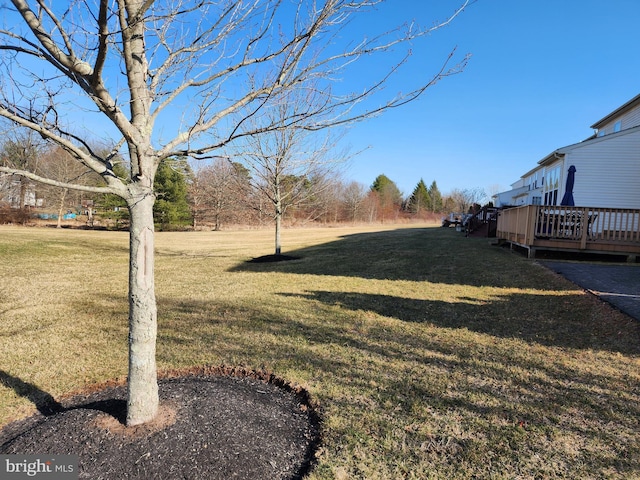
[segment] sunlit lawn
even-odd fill
[[[536,263],[493,245],[487,239],[467,238],[452,229],[380,226],[285,230],[283,238],[284,252],[301,258],[281,263],[245,263],[249,259],[273,252],[271,230],[156,234],[156,273],[159,314],[158,362],[161,369],[222,364],[267,370],[309,390],[323,417],[323,443],[311,479],[478,478],[640,478],[640,336],[637,324]],[[40,391],[59,397],[97,382],[127,376],[127,233],[0,227],[0,425],[34,412],[33,397]]]

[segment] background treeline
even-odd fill
[[[256,226],[272,224],[278,215],[285,225],[389,222],[416,220],[439,221],[442,216],[451,212],[468,211],[470,207],[483,199],[484,193],[478,190],[456,190],[447,195],[441,193],[435,180],[428,185],[420,178],[411,194],[405,196],[391,179],[382,173],[369,185],[342,179],[339,173],[331,169],[307,171],[279,172],[276,179],[267,163],[260,172],[227,158],[219,158],[207,164],[192,166],[185,158],[172,158],[161,162],[155,182],[156,200],[154,218],[159,229],[218,229],[234,226]],[[60,226],[66,215],[75,216],[77,220],[96,226],[123,228],[128,224],[128,211],[122,200],[114,195],[102,195],[43,185],[15,175],[0,176],[0,223],[25,223],[39,217],[56,220]],[[99,184],[101,180],[97,174],[84,170],[59,147],[48,148],[28,139],[7,140],[0,152],[0,160],[6,165],[24,166],[31,163],[34,170],[64,182],[80,180],[88,185]],[[121,158],[113,161],[113,173],[124,178],[127,170]]]

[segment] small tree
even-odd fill
[[[420,78],[403,94],[390,98],[379,97],[390,77],[401,70],[417,40],[448,24],[467,4],[467,0],[448,19],[422,30],[413,24],[355,41],[346,29],[350,17],[370,11],[380,0],[331,0],[293,4],[276,0],[172,0],[109,0],[56,2],[43,0],[12,0],[13,10],[5,10],[6,26],[0,30],[0,67],[1,71],[0,114],[10,125],[32,131],[64,149],[81,164],[101,175],[102,186],[84,186],[43,176],[26,166],[0,165],[0,171],[48,184],[101,194],[116,194],[126,202],[130,217],[129,298],[129,367],[127,405],[127,425],[146,423],[157,414],[159,402],[156,367],[157,311],[154,278],[154,180],[161,161],[173,157],[210,158],[235,141],[288,128],[318,130],[360,120],[417,99],[439,79],[460,71],[467,58],[449,68],[452,55],[428,78]],[[312,84],[327,92],[326,101],[274,123],[260,114],[271,100]],[[362,84],[350,92],[332,95],[329,84],[370,54],[389,61],[379,77],[361,76]],[[94,127],[113,139],[117,147],[106,155],[90,147]],[[128,162],[130,173],[125,180],[113,173],[113,159],[120,153]],[[406,56],[383,55],[404,46]]]
[[[187,200],[188,181],[192,176],[190,168],[184,159],[165,159],[160,164],[156,176],[154,184],[154,189],[157,199],[154,205],[153,210],[155,222],[159,224],[165,229],[172,225],[183,225],[191,223],[191,212]]]
[[[400,211],[403,201],[402,194],[395,183],[385,175],[381,173],[374,181],[371,187],[371,191],[375,193],[379,200],[380,215],[382,221],[390,217],[396,218]]]
[[[441,213],[444,207],[442,194],[440,192],[435,180],[434,180],[428,189],[432,211],[435,213]]]
[[[432,210],[431,198],[425,183],[422,178],[417,184],[407,202],[407,207],[410,212],[414,214],[419,214]]]
[[[365,185],[357,182],[351,182],[343,189],[343,204],[348,220],[354,222],[365,219],[365,205],[367,197],[367,189]]]
[[[326,99],[319,95],[317,88],[293,89],[280,96],[273,98],[265,108],[263,116],[274,129],[268,133],[255,135],[246,139],[244,149],[235,154],[249,171],[251,184],[272,206],[272,216],[275,227],[275,255],[281,255],[281,241],[282,221],[287,210],[292,207],[301,205],[326,187],[329,173],[339,162],[330,156],[332,144],[328,135],[320,137],[312,125],[307,123],[312,117],[307,117],[310,111],[320,112]],[[295,125],[291,124],[291,118],[299,118]]]

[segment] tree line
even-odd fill
[[[268,156],[262,156],[259,161],[243,158],[218,158],[205,165],[189,162],[183,157],[166,158],[159,166],[154,183],[156,201],[153,207],[154,222],[159,230],[206,229],[219,230],[225,227],[242,225],[257,226],[284,222],[289,225],[390,222],[412,220],[438,220],[442,215],[456,211],[465,212],[483,198],[483,192],[476,190],[457,190],[445,195],[441,193],[435,180],[428,185],[421,178],[411,193],[405,197],[393,180],[383,174],[378,175],[370,185],[344,180],[338,170],[309,168],[310,162],[302,169],[283,165],[276,169]],[[59,227],[65,211],[86,216],[89,223],[121,229],[129,224],[128,210],[125,202],[117,195],[85,192],[41,184],[20,176],[14,175],[0,178],[0,222],[24,223],[38,213],[46,212],[56,219]],[[97,174],[80,166],[70,155],[58,146],[43,143],[37,136],[31,134],[8,139],[0,148],[0,162],[15,168],[26,167],[66,183],[71,180],[89,185],[99,184],[101,180]],[[122,158],[113,157],[113,174],[127,182],[128,168]]]

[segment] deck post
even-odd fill
[[[527,206],[526,215],[524,245],[533,245],[534,235],[535,223],[537,207],[535,206]]]
[[[589,226],[589,222],[588,209],[583,208],[581,214],[580,220],[581,230],[580,249],[585,251],[588,236]]]

